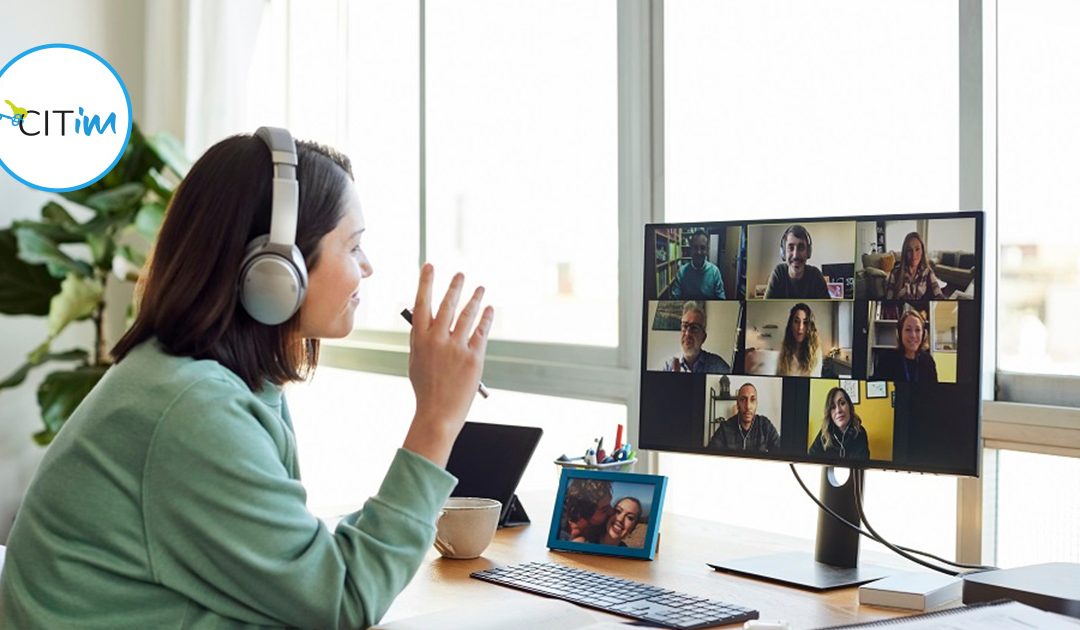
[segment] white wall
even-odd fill
[[[900,221],[890,221],[886,222],[886,251],[890,251],[901,252],[903,241],[907,234],[917,231],[917,224],[915,220],[904,220]]]
[[[952,251],[975,252],[975,218],[970,219],[936,219],[928,221],[926,244],[927,252]]]
[[[856,243],[855,236],[855,222],[851,221],[844,222],[802,223],[809,233],[812,240],[812,253],[808,264],[817,267],[820,271],[822,264],[853,263],[855,256]],[[780,256],[780,237],[790,224],[752,225],[748,226],[748,252],[747,295],[753,295],[756,284],[767,284],[770,275],[775,267],[783,261]]]
[[[706,339],[702,348],[720,356],[731,365],[733,361],[739,309],[739,301],[706,301]],[[648,326],[647,369],[659,371],[663,370],[665,362],[682,354],[680,339],[681,331],[668,331],[652,330],[652,324],[659,301],[649,301]]]
[[[4,3],[4,19],[0,21],[0,64],[5,63],[23,50],[46,43],[71,43],[93,50],[110,62],[125,81],[132,99],[133,114],[137,122],[143,117],[145,5],[141,0],[49,0],[29,4]],[[49,369],[38,369],[19,389],[0,391],[0,543],[6,541],[15,512],[44,450],[32,441],[31,435],[42,427],[36,400],[36,388]],[[13,317],[0,315],[0,380],[22,364],[29,351],[44,340],[46,333],[45,318],[23,316]],[[38,217],[40,208],[53,196],[22,186],[0,169],[0,228],[6,228],[13,220]],[[79,344],[89,347],[93,332],[88,324],[79,324],[66,331],[56,343],[56,347],[64,349]]]

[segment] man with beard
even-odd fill
[[[736,402],[737,414],[722,422],[710,440],[708,447],[729,450],[738,450],[764,453],[778,450],[780,445],[779,434],[769,417],[757,415],[757,390],[753,384],[745,383],[738,389]]]
[[[796,224],[788,227],[783,234],[780,242],[782,263],[778,265],[771,274],[765,295],[765,299],[830,299],[828,286],[820,270],[807,264],[812,254],[812,240],[806,228]]]
[[[684,304],[680,327],[681,333],[680,342],[682,350],[682,357],[674,357],[669,361],[665,363],[664,371],[675,372],[706,373],[717,373],[726,374],[731,372],[731,366],[721,357],[701,348],[707,336],[706,331],[706,314],[703,308],[698,302],[689,301]]]

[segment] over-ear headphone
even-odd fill
[[[781,236],[780,241],[780,258],[783,262],[787,260],[786,249],[786,239],[789,234],[793,234],[795,237],[806,241],[807,245],[807,258],[809,259],[812,254],[812,240],[808,231],[801,225],[795,224],[788,227]]]
[[[256,321],[268,325],[278,325],[292,317],[302,304],[306,291],[308,276],[304,259],[295,241],[299,210],[299,187],[296,175],[297,159],[295,143],[287,129],[261,126],[254,134],[269,147],[273,167],[272,198],[270,232],[257,237],[248,243],[241,267],[238,289],[241,305]]]

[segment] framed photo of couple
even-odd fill
[[[549,534],[548,545],[550,549],[639,558],[653,560],[656,551],[660,520],[667,480],[665,476],[563,468]]]

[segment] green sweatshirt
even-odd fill
[[[270,385],[253,394],[235,374],[217,362],[166,355],[155,341],[140,345],[105,375],[56,437],[36,473],[15,522],[0,583],[0,628],[234,628],[256,626],[355,628],[375,624],[417,570],[434,537],[434,522],[457,479],[425,458],[399,449],[377,495],[367,501],[362,510],[344,518],[332,533],[306,509],[291,421],[280,390]]]

